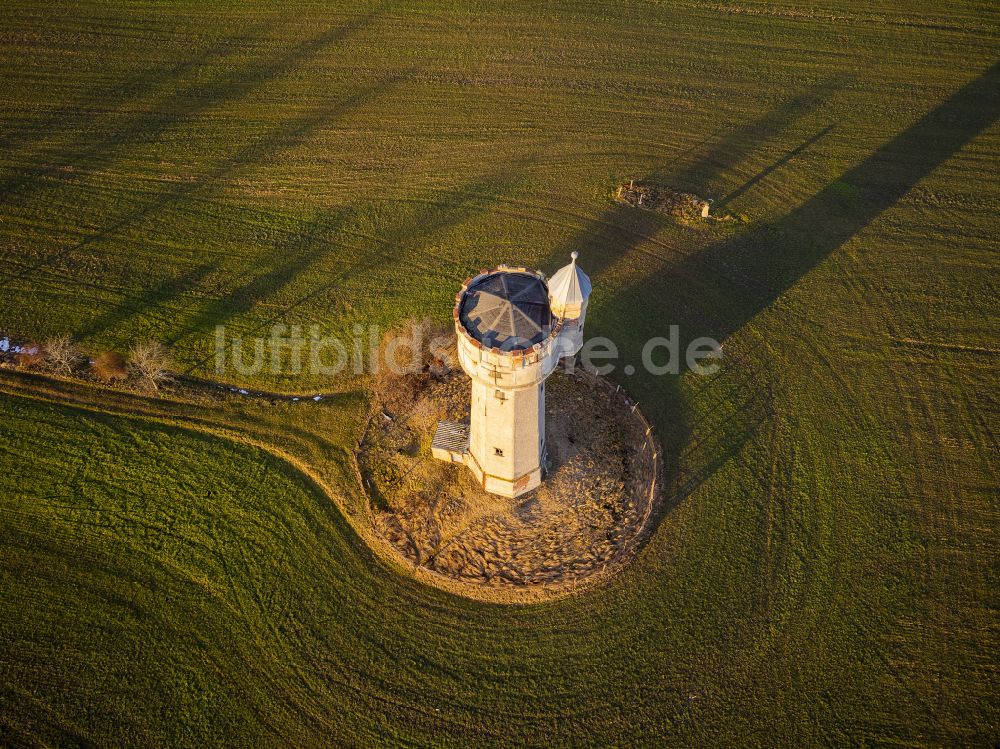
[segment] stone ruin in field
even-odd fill
[[[711,201],[690,193],[679,191],[672,188],[645,181],[630,180],[628,184],[620,186],[616,193],[615,198],[618,202],[670,216],[684,223],[690,223],[709,218],[710,214]]]

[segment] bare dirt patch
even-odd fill
[[[460,371],[430,382],[406,413],[395,415],[383,411],[374,415],[359,449],[358,462],[370,498],[375,530],[413,565],[460,582],[509,590],[531,586],[554,590],[615,571],[634,554],[641,541],[659,491],[657,444],[641,414],[615,385],[582,372],[553,374],[546,386],[548,466],[541,488],[513,500],[485,493],[466,467],[433,460],[429,446],[438,419],[465,419],[469,405],[469,382]]]

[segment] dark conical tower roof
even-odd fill
[[[459,314],[462,325],[478,341],[488,348],[495,347],[505,351],[524,350],[544,340],[550,333],[552,318],[546,285],[538,275],[522,271],[499,271],[480,278],[467,289],[461,302]]]

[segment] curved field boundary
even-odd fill
[[[110,390],[66,378],[0,371],[0,393],[52,403],[68,405],[113,416],[140,418],[262,450],[285,464],[335,505],[355,533],[378,558],[394,571],[453,594],[485,602],[507,604],[530,603],[563,598],[594,587],[608,580],[631,560],[649,536],[654,507],[661,492],[661,454],[651,425],[620,387],[602,378],[577,369],[573,376],[586,378],[603,388],[637,419],[645,435],[640,450],[644,460],[642,475],[644,509],[642,522],[637,532],[602,570],[586,577],[542,586],[507,586],[500,588],[459,581],[413,564],[375,531],[362,476],[353,451],[348,461],[357,489],[365,500],[365,512],[351,506],[348,496],[317,468],[291,450],[246,432],[246,428],[226,421],[226,414],[220,409],[211,409],[199,404],[163,396],[156,398],[130,392]],[[203,381],[204,386],[211,387],[219,384]]]

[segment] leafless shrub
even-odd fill
[[[369,383],[370,394],[374,405],[390,412],[400,412],[411,406],[419,393],[423,390],[431,379],[443,377],[455,364],[455,335],[451,327],[427,318],[408,320],[385,334],[382,339]]]
[[[436,402],[430,397],[417,398],[409,412],[408,419],[414,430],[419,433],[432,434],[435,426],[439,420],[446,417],[446,412],[442,404]]]
[[[106,384],[110,384],[119,381],[125,381],[128,377],[128,368],[125,359],[120,353],[113,351],[104,351],[98,355],[92,364],[92,371],[99,381]]]
[[[39,343],[30,342],[22,345],[19,352],[15,356],[16,363],[19,368],[28,370],[42,367],[45,362],[45,352],[43,347]]]
[[[46,341],[44,349],[45,368],[54,373],[64,375],[71,374],[75,365],[81,360],[82,356],[79,348],[67,334]]]
[[[150,389],[158,391],[160,384],[170,378],[171,359],[169,350],[157,341],[149,341],[137,344],[132,348],[130,354],[132,371],[136,374],[141,384]]]

